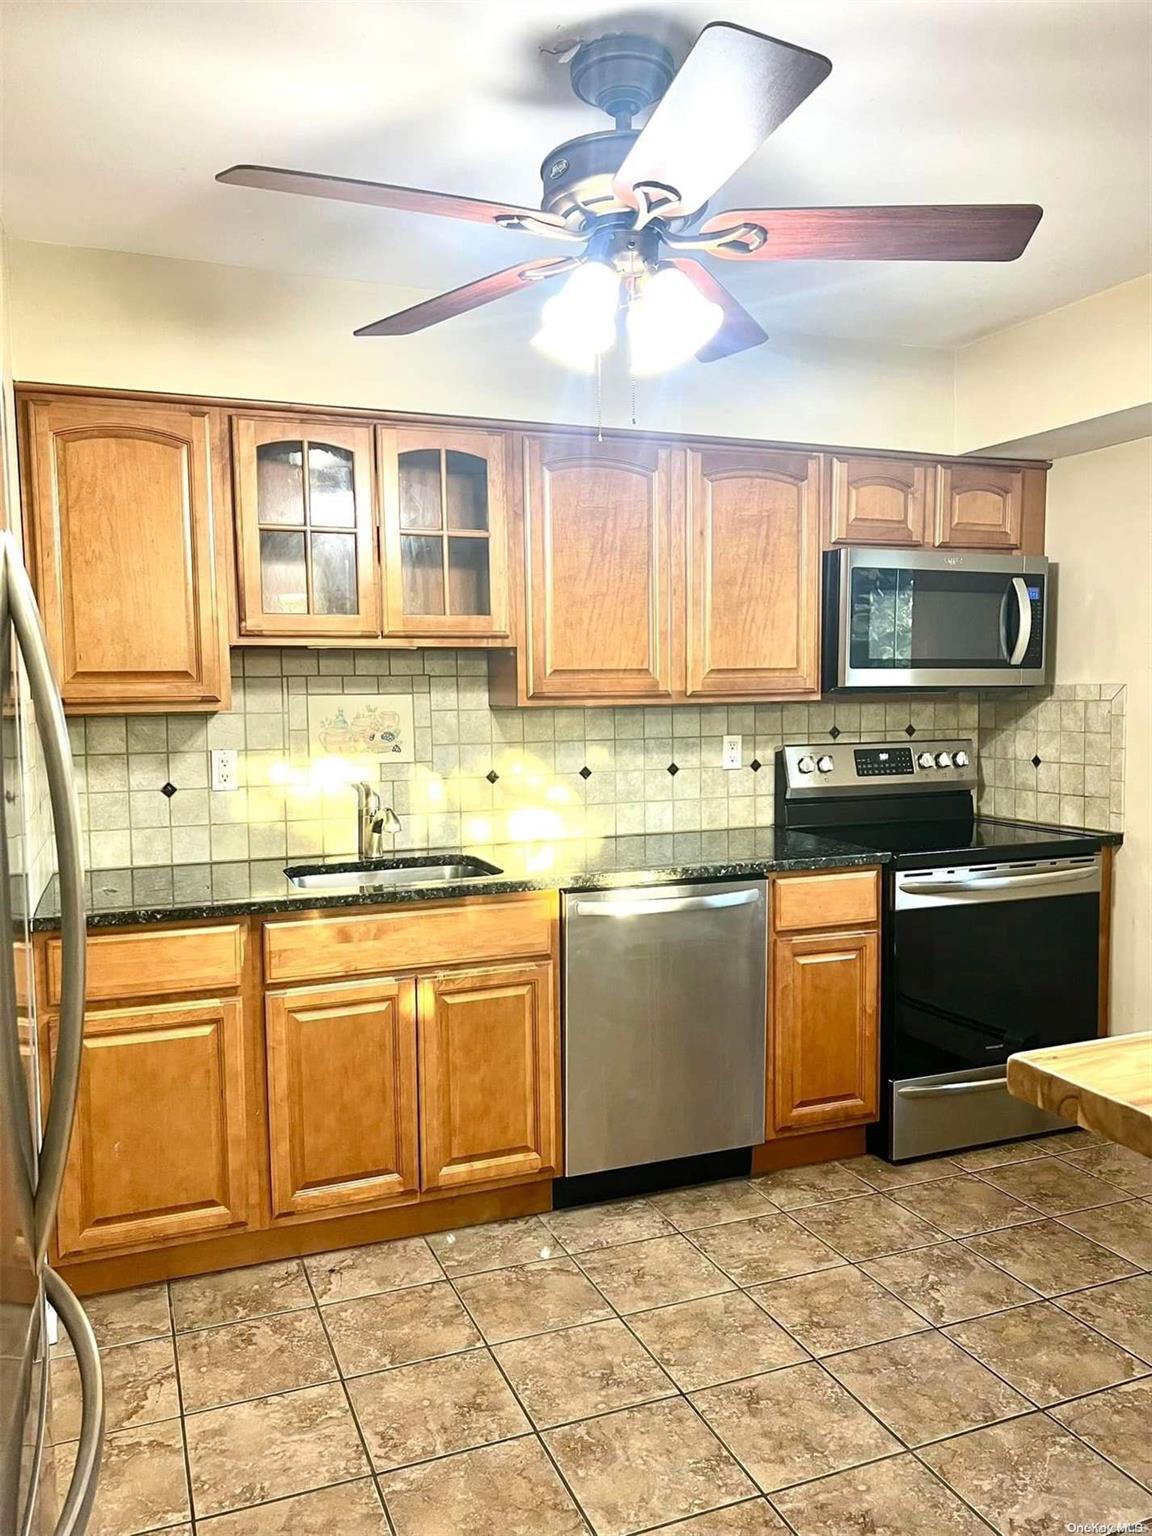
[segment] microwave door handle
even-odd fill
[[[1023,577],[1017,576],[1012,579],[1011,589],[1015,594],[1018,606],[1018,627],[1016,644],[1007,658],[1011,666],[1019,666],[1027,652],[1032,633],[1032,608],[1027,583]]]

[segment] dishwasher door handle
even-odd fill
[[[761,897],[760,889],[751,889],[723,892],[710,895],[644,899],[624,899],[595,902],[577,901],[574,912],[581,916],[624,917],[664,914],[738,907],[753,903]]]

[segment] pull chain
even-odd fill
[[[637,422],[637,388],[635,375],[631,375],[631,425],[636,428]]]
[[[602,354],[596,354],[596,404],[597,426],[597,442],[603,442],[603,407],[602,384]]]

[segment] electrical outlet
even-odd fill
[[[238,751],[234,749],[213,749],[210,754],[211,766],[211,786],[214,791],[230,791],[238,789]]]
[[[726,770],[740,769],[742,762],[742,735],[725,735],[723,739],[722,752],[722,768]]]

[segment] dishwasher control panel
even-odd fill
[[[866,793],[870,791],[903,791],[975,789],[977,781],[974,744],[969,738],[919,739],[914,734],[902,741],[849,743],[839,739],[785,746],[777,751],[777,778],[789,798]]]

